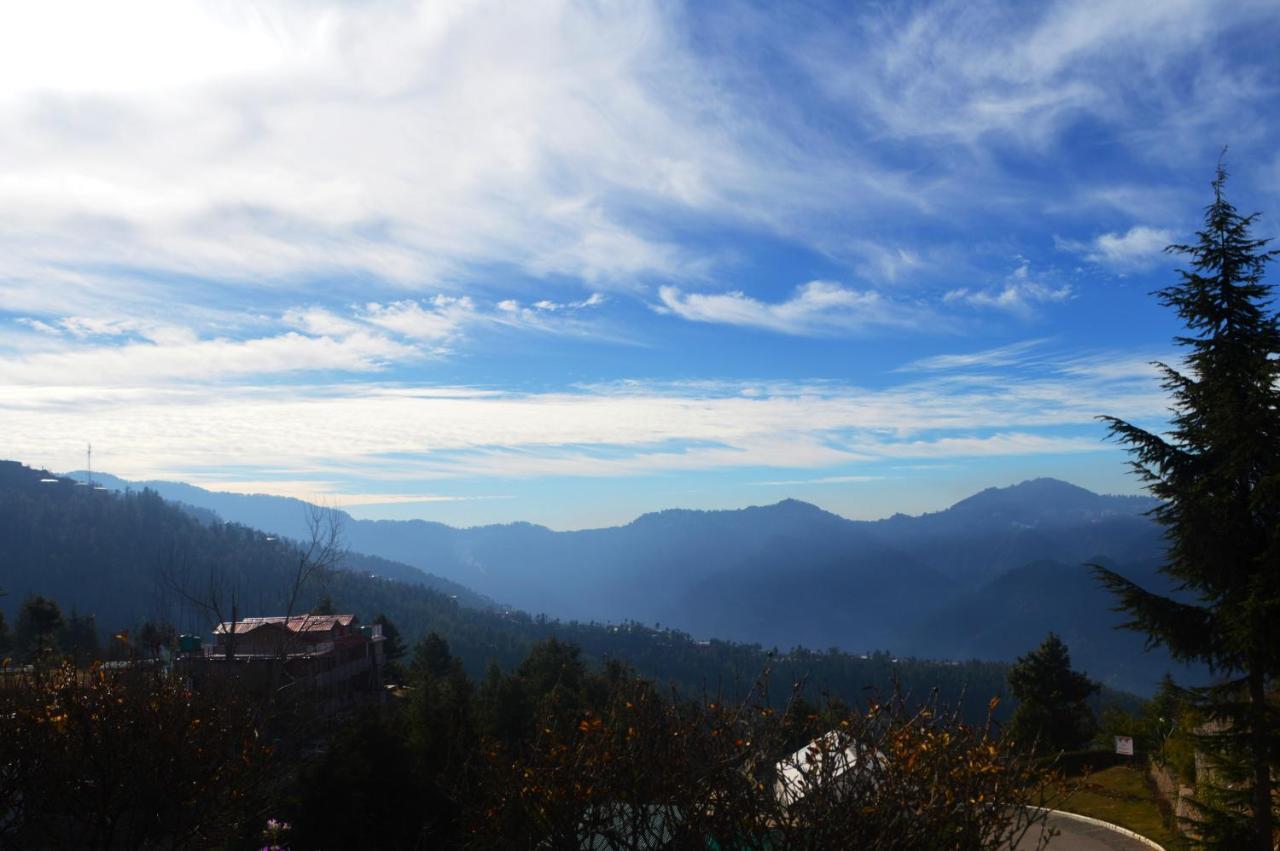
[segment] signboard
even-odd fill
[[[1121,755],[1134,756],[1134,742],[1132,738],[1127,736],[1114,736],[1115,746],[1115,752]]]

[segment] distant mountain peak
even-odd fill
[[[763,509],[772,509],[827,514],[831,513],[811,503],[794,498],[785,498],[771,505],[762,506],[756,507]]]
[[[1112,514],[1119,513],[1128,514],[1139,513],[1155,501],[1148,497],[1102,495],[1076,485],[1057,479],[1044,477],[1027,480],[1007,487],[990,487],[954,504],[949,511],[964,514],[1000,515],[1010,518],[1033,518],[1046,515]]]

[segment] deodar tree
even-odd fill
[[[1158,364],[1174,406],[1171,429],[1163,436],[1111,416],[1103,418],[1134,457],[1131,465],[1161,503],[1153,515],[1165,527],[1168,546],[1164,570],[1186,593],[1177,600],[1154,594],[1103,568],[1095,568],[1102,581],[1119,597],[1119,608],[1132,616],[1130,627],[1147,633],[1149,645],[1164,644],[1178,659],[1206,662],[1215,675],[1214,685],[1196,690],[1197,702],[1210,720],[1200,744],[1212,759],[1214,781],[1200,794],[1197,832],[1209,847],[1273,849],[1273,772],[1277,759],[1277,709],[1267,696],[1280,672],[1280,391],[1277,387],[1280,334],[1268,284],[1263,281],[1266,264],[1278,254],[1250,234],[1257,215],[1241,215],[1223,195],[1226,171],[1220,163],[1212,185],[1214,194],[1195,242],[1166,249],[1189,259],[1177,282],[1157,292],[1161,303],[1176,310],[1189,332],[1175,340],[1187,353],[1182,367]]]
[[[1068,648],[1056,634],[1050,632],[1043,643],[1035,650],[1019,658],[1009,671],[1009,683],[1018,705],[1005,732],[1012,741],[1044,753],[1078,749],[1085,746],[1093,736],[1097,725],[1088,700],[1101,687],[1081,673],[1072,670]]]

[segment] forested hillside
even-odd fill
[[[99,629],[107,634],[148,620],[172,622],[180,631],[207,634],[214,622],[210,612],[197,603],[215,585],[226,601],[234,589],[241,616],[281,613],[298,557],[295,543],[236,524],[206,524],[148,490],[115,493],[79,486],[68,480],[45,482],[51,475],[11,462],[0,462],[0,535],[7,544],[0,556],[0,584],[9,594],[0,603],[10,617],[28,594],[39,594],[96,617]],[[609,658],[628,661],[642,674],[689,691],[741,698],[767,669],[774,694],[783,699],[801,682],[813,696],[825,691],[853,702],[864,698],[869,688],[888,694],[895,680],[921,696],[936,688],[948,700],[961,700],[975,719],[984,715],[989,698],[1004,693],[1005,665],[985,662],[945,663],[898,659],[885,652],[862,654],[767,647],[719,640],[699,641],[680,631],[631,623],[564,622],[509,609],[480,609],[463,606],[446,593],[356,571],[338,570],[306,589],[298,603],[301,611],[328,595],[336,606],[368,620],[385,613],[411,643],[433,630],[443,636],[471,674],[478,678],[491,660],[510,671],[536,642],[553,635],[581,647],[586,660],[597,667]]]
[[[701,638],[713,637],[769,646],[835,647],[859,654],[878,648],[938,658],[1011,661],[1051,630],[1067,636],[1088,674],[1117,688],[1150,694],[1166,670],[1181,670],[1161,650],[1145,654],[1141,637],[1114,629],[1122,622],[1085,565],[1102,559],[1141,583],[1162,583],[1154,569],[1163,550],[1160,530],[1145,514],[1156,504],[1150,498],[1100,495],[1055,479],[1037,479],[1007,488],[988,488],[942,511],[916,516],[896,515],[880,521],[852,521],[797,500],[727,511],[670,510],[644,515],[623,526],[563,533],[526,523],[459,529],[428,521],[343,520],[352,547],[445,576],[505,604],[566,619],[659,623]],[[269,496],[214,493],[183,484],[155,482],[163,495],[217,511],[230,519],[280,534],[305,535],[306,502]],[[113,488],[129,487],[123,480],[105,479]]]

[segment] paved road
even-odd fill
[[[1065,817],[1051,814],[1048,820],[1049,825],[1061,832],[1048,843],[1047,851],[1153,851],[1150,847],[1136,840],[1105,828],[1092,825]],[[1019,851],[1030,851],[1035,848],[1035,837],[1027,837],[1018,847]]]

